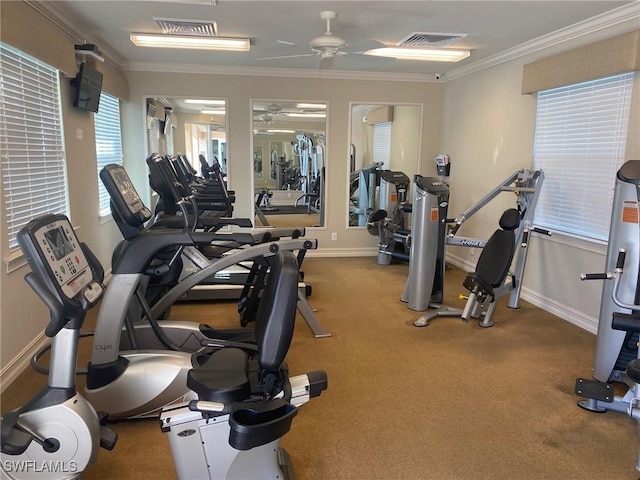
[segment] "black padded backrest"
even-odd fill
[[[515,208],[511,208],[504,211],[499,221],[499,226],[504,230],[516,230],[520,223],[521,219],[521,215],[519,211]]]
[[[289,348],[293,334],[295,321],[298,291],[299,266],[295,255],[291,251],[280,252],[269,258],[270,269],[266,285],[260,300],[256,317],[255,334],[259,352],[258,362],[261,370],[275,370],[279,369],[285,358]]]
[[[504,281],[509,270],[515,251],[515,230],[519,226],[520,218],[520,213],[515,209],[508,209],[502,214],[499,224],[504,229],[499,229],[494,232],[487,242],[480,255],[476,266],[475,273],[494,288],[500,286]]]
[[[198,157],[201,167],[201,172],[204,178],[210,178],[210,174],[209,173],[210,167],[204,155],[200,154]]]

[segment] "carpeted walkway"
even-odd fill
[[[592,414],[577,408],[573,388],[576,377],[590,375],[596,337],[523,301],[519,310],[509,310],[504,298],[494,315],[495,327],[482,330],[475,321],[467,324],[456,318],[435,319],[427,328],[415,328],[410,323],[420,315],[399,302],[407,271],[407,265],[380,266],[371,258],[307,258],[304,264],[305,278],[314,288],[309,299],[325,329],[332,333],[331,338],[315,339],[300,318],[287,360],[292,375],[323,368],[328,373],[329,389],[302,407],[282,445],[290,452],[298,480],[364,479],[510,479],[637,479],[634,469],[639,454],[634,422],[621,413]],[[85,479],[175,479],[168,442],[155,420],[115,423],[121,439],[113,452],[101,451],[97,464],[86,473]],[[220,326],[236,326],[234,304],[195,304],[174,305],[171,318],[195,319]],[[3,394],[3,411],[26,400],[45,379],[30,372],[24,374]],[[446,303],[461,306],[463,273],[456,268],[446,271]],[[88,351],[88,341],[81,349]]]

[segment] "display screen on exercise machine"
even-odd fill
[[[73,245],[65,233],[61,226],[54,229],[47,231],[44,235],[56,260],[59,260],[68,255],[74,250]]]

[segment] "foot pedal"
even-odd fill
[[[577,377],[574,390],[577,395],[588,398],[609,403],[613,402],[614,398],[614,392],[613,385],[611,384],[601,382]]]
[[[100,412],[96,412],[101,426],[106,426],[108,421],[108,413],[103,411],[98,411]]]
[[[117,442],[118,436],[117,432],[110,428],[105,426],[101,426],[100,431],[100,447],[108,450],[112,450]]]

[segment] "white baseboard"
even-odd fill
[[[2,393],[24,370],[30,366],[30,361],[33,355],[41,348],[48,343],[49,338],[45,336],[44,331],[31,342],[13,359],[0,370],[0,393]]]
[[[585,314],[560,303],[554,300],[544,297],[537,292],[535,292],[523,286],[521,293],[521,298],[530,303],[577,326],[594,334],[597,333],[598,320]]]
[[[306,256],[311,257],[376,257],[378,254],[378,247],[358,248],[322,248],[315,250],[307,250]]]
[[[550,299],[534,291],[523,286],[520,297],[524,300],[562,319],[594,334],[597,333],[598,320],[552,299]],[[475,264],[471,263],[453,255],[447,254],[446,261],[468,272],[475,270]]]

